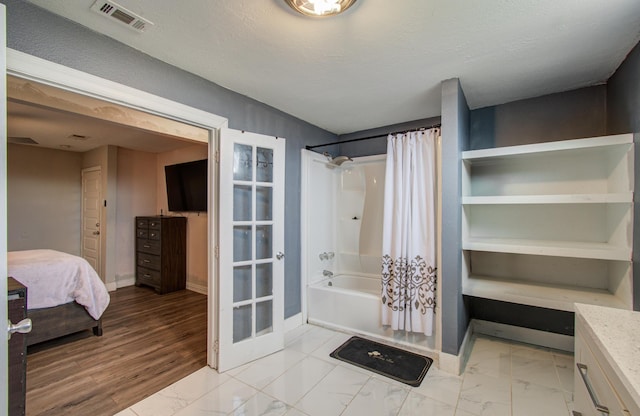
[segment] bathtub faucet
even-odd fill
[[[335,254],[334,252],[324,252],[319,254],[319,259],[322,260],[329,260],[334,258]]]
[[[323,270],[323,276],[326,277],[332,277],[333,275],[333,273],[331,271],[327,270]]]

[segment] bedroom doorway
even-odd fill
[[[200,141],[208,145],[208,160],[216,160],[219,130],[227,126],[227,119],[219,116],[110,81],[17,51],[7,49],[7,74],[24,80],[37,82],[67,92],[73,92],[89,99],[97,99],[109,103],[115,103],[137,112],[172,121],[175,121],[207,133]],[[214,211],[207,214],[211,219],[207,226],[208,241],[207,246],[208,317],[207,334],[207,364],[214,368],[217,368],[217,349],[214,348],[217,343],[218,334],[217,323],[217,259],[214,254],[218,234]],[[217,165],[211,162],[208,173],[210,186],[209,206],[217,208]]]
[[[99,166],[82,170],[82,200],[81,221],[82,225],[81,234],[81,257],[88,261],[104,282],[104,274],[102,270],[101,239],[101,225],[103,222],[101,217],[102,193],[102,178],[101,169]]]

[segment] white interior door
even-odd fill
[[[0,250],[0,322],[6,329],[7,315],[7,252],[7,169],[6,106],[6,12],[5,5],[0,4],[0,116],[2,120],[0,131]],[[8,408],[8,389],[4,386],[8,386],[8,338],[6,330],[1,330],[0,336],[0,413],[6,412]]]
[[[104,281],[104,277],[101,271],[101,222],[102,190],[101,167],[82,169],[82,235],[81,256],[88,261],[94,269]]]
[[[222,129],[220,138],[219,255],[219,297],[218,370],[222,372],[280,350],[284,347],[284,195],[285,139],[226,129]]]

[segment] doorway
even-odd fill
[[[82,170],[82,188],[81,192],[82,198],[81,223],[81,255],[94,269],[101,276],[103,276],[102,268],[101,231],[102,217],[101,219],[102,189],[102,180],[101,169],[99,166]]]
[[[97,77],[16,51],[8,49],[7,54],[7,74],[22,79],[36,82],[53,87],[63,92],[73,92],[89,99],[98,99],[110,104],[115,103],[141,113],[197,127],[207,132],[206,141],[208,148],[209,160],[214,160],[219,130],[228,124],[225,118],[190,107]],[[217,259],[212,255],[217,235],[217,224],[213,220],[208,222],[207,266],[208,298],[207,362],[212,368],[217,368],[216,355],[214,348],[214,336],[217,332],[217,323],[214,314],[217,309],[216,300],[217,296],[215,278],[217,267]],[[214,186],[217,182],[215,166],[210,165],[208,174],[210,183],[209,206],[216,206],[216,190]],[[213,218],[212,213],[208,213]]]

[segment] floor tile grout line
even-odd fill
[[[227,375],[226,378],[228,379],[217,385],[212,389],[207,391],[206,392],[190,401],[184,406],[176,411],[171,415],[174,415],[179,412],[188,407],[208,394],[214,391],[219,389],[222,385],[228,383],[233,376]],[[149,396],[145,399],[152,397],[154,397],[154,401],[158,397],[163,390],[184,380],[182,379]],[[218,373],[217,370],[210,367],[207,364],[204,368],[211,371],[215,371],[218,375],[224,375],[224,373]],[[137,416],[141,416],[132,408],[139,402],[127,408],[133,411]],[[197,371],[201,371],[201,369]]]
[[[509,364],[510,362],[509,375],[509,401],[510,415],[513,415],[515,410],[514,408],[513,391],[513,379],[514,381],[513,372],[513,354],[514,344],[510,343],[509,353],[510,355],[509,359],[510,357]]]
[[[329,371],[321,378],[300,398],[299,398],[293,406],[295,406],[309,393],[317,386],[318,386],[320,382],[326,378],[333,371],[334,371],[337,366],[338,365],[329,364],[334,366],[333,367],[330,371]],[[315,357],[312,357],[313,358],[325,362],[325,361]],[[307,354],[307,358],[312,356],[309,354]]]

